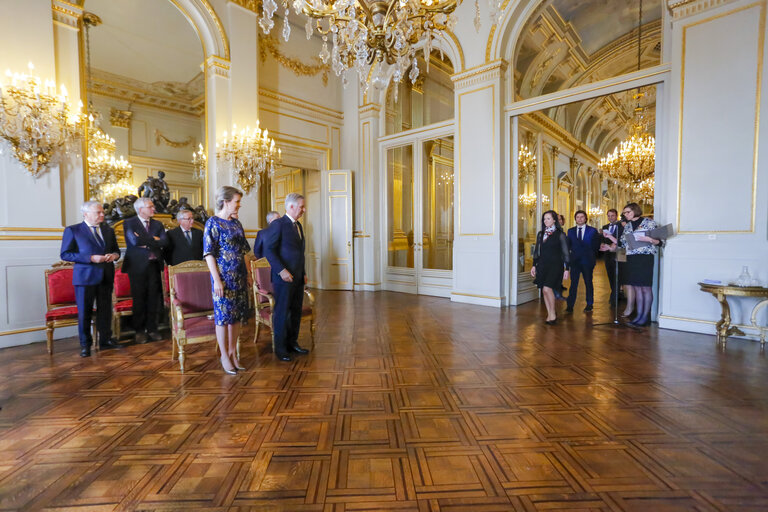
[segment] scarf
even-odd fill
[[[543,241],[546,241],[549,236],[555,231],[555,225],[553,225],[553,226],[545,228],[543,236]]]

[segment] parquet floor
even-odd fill
[[[246,342],[243,355],[248,371],[229,377],[219,369],[212,346],[193,349],[184,376],[171,361],[168,341],[107,351],[84,361],[78,356],[76,340],[57,342],[54,357],[48,357],[43,343],[0,350],[0,510],[382,511],[725,511],[768,511],[768,364],[757,343],[731,339],[725,352],[716,348],[713,337],[653,329],[640,332],[591,326],[609,316],[603,292],[591,318],[578,311],[552,328],[543,324],[543,311],[538,303],[503,310],[454,304],[444,299],[389,293],[320,292],[316,350],[288,364],[273,360],[266,335],[257,346]]]

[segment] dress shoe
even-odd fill
[[[160,341],[164,338],[160,335],[160,333],[156,331],[153,331],[148,333],[148,338],[152,341]]]
[[[223,361],[220,360],[220,363],[222,368],[225,373],[231,375],[235,375],[237,374],[237,370],[234,368],[233,369],[229,369],[225,368]]]
[[[557,319],[553,319],[555,320],[545,320],[545,324],[550,325],[555,325],[557,321]]]
[[[591,312],[593,309],[593,305],[587,305],[584,309],[583,311],[586,312]]]
[[[574,311],[572,307],[570,307],[570,306],[565,309],[566,314],[567,313],[572,313]]]
[[[137,333],[134,339],[136,344],[143,344],[147,342],[147,335],[143,333]]]
[[[290,352],[294,352],[300,354],[308,354],[309,352],[310,351],[297,345],[295,346],[288,347]]]
[[[111,348],[122,348],[123,346],[118,342],[116,338],[110,338],[105,341],[101,341],[100,344],[100,348],[104,349]]]
[[[85,348],[81,348],[80,355],[80,357],[84,357],[83,358],[92,356],[91,355],[91,353],[90,348],[86,347]]]
[[[290,356],[286,354],[282,355],[276,355],[276,358],[281,361],[288,362],[289,362],[292,360]]]

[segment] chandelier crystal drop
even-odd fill
[[[116,143],[113,139],[94,124],[94,117],[89,115],[88,140],[88,177],[91,194],[91,198],[104,202],[110,202],[114,199],[136,192],[133,183],[132,165],[121,155],[118,159],[115,156]]]
[[[452,30],[456,23],[455,10],[462,0],[281,0],[284,11],[283,37],[287,41],[291,31],[287,20],[291,7],[296,14],[303,13],[307,18],[305,29],[308,40],[314,32],[322,35],[323,43],[319,56],[324,64],[331,60],[331,66],[338,77],[350,70],[357,72],[361,87],[366,91],[373,71],[377,68],[396,66],[395,81],[399,82],[415,60],[417,47],[423,50],[427,63],[434,40]],[[274,26],[273,18],[279,7],[275,0],[262,0],[259,26],[268,34]],[[390,74],[382,70],[381,78],[373,84],[378,88],[387,86]],[[413,83],[418,77],[418,70],[407,74]],[[500,5],[497,0],[489,0],[492,6]],[[501,15],[492,9],[492,16]]]
[[[200,143],[197,151],[193,152],[193,157],[191,162],[193,165],[193,178],[197,181],[204,181],[206,176],[207,164],[207,157],[203,147],[202,143]]]
[[[528,146],[521,144],[518,154],[518,172],[520,181],[526,181],[527,179],[536,175],[536,156],[529,150]]]
[[[270,138],[266,129],[262,131],[259,127],[259,121],[257,121],[256,128],[252,130],[248,127],[238,133],[236,125],[230,133],[224,132],[221,144],[217,144],[217,159],[227,162],[232,170],[234,179],[241,187],[246,195],[254,188],[258,186],[264,173],[273,174],[275,165],[280,163],[282,158],[281,150],[276,147],[274,139]]]
[[[6,71],[6,79],[0,86],[0,137],[10,144],[16,157],[36,179],[49,167],[58,164],[74,145],[85,133],[85,116],[82,112],[82,103],[75,109],[69,103],[66,87],[62,85],[59,89],[53,80],[44,81],[38,77],[31,74],[34,69],[33,63],[29,63],[29,74],[22,74]]]

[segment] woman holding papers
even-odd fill
[[[646,232],[658,227],[657,223],[649,218],[642,217],[642,210],[637,203],[629,203],[623,208],[622,215],[628,220],[618,243],[627,248],[627,261],[625,267],[625,282],[633,290],[637,311],[637,315],[630,323],[637,326],[647,326],[650,322],[650,314],[653,298],[652,283],[653,279],[654,259],[660,240],[647,236]]]

